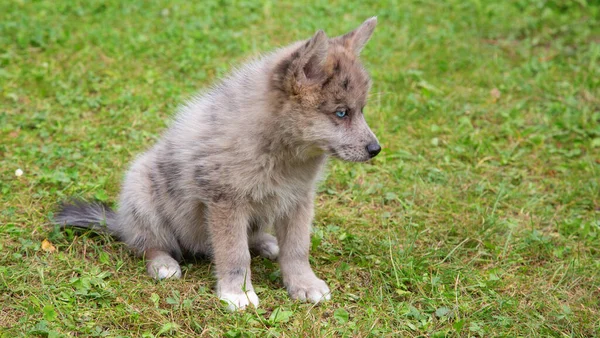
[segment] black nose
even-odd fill
[[[371,158],[375,157],[381,150],[381,148],[379,144],[377,143],[370,143],[372,144],[368,144],[366,148]]]

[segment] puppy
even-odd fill
[[[363,115],[371,80],[359,60],[359,54],[374,31],[377,18],[370,18],[353,31],[331,39],[321,30],[307,40],[296,42],[242,66],[206,92],[194,98],[180,109],[174,122],[154,146],[135,160],[124,178],[117,213],[100,204],[77,202],[62,205],[54,220],[60,225],[90,228],[107,232],[124,242],[136,253],[146,258],[148,274],[156,279],[179,278],[182,272],[178,263],[184,254],[202,254],[211,257],[216,267],[217,296],[228,303],[230,309],[241,309],[250,304],[257,306],[259,301],[251,283],[250,250],[279,261],[284,284],[293,299],[314,302],[330,299],[330,290],[325,282],[315,275],[309,264],[310,227],[313,219],[316,182],[329,156],[352,162],[364,162],[376,156],[381,149],[377,139],[367,124]]]

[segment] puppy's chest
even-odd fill
[[[298,204],[310,196],[310,192],[313,188],[314,178],[300,175],[285,176],[276,176],[266,177],[259,181],[252,188],[248,195],[249,201],[256,213],[267,213],[277,215],[286,214]]]
[[[252,190],[249,197],[251,204],[258,208],[281,209],[285,209],[289,206],[297,203],[305,196],[307,191],[311,188],[311,182],[292,181],[290,182],[266,182],[256,185]]]

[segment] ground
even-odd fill
[[[339,1],[286,2],[214,1],[16,1],[0,2],[0,330],[2,338],[28,334],[43,336],[283,336],[525,336],[588,337],[600,334],[600,2],[593,0],[566,1],[420,0],[367,3]],[[311,260],[317,274],[332,286],[332,301],[315,306],[291,301],[283,289],[277,264],[258,257],[253,260],[253,278],[261,303],[259,309],[229,314],[215,297],[211,263],[199,260],[183,264],[183,280],[156,282],[145,275],[144,263],[112,238],[87,232],[59,231],[49,223],[58,202],[72,195],[115,203],[124,172],[134,157],[155,142],[181,103],[247,58],[324,30],[331,36],[343,33],[376,14],[380,22],[362,56],[374,82],[365,116],[383,145],[383,152],[368,165],[331,161],[317,197]]]

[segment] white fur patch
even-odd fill
[[[149,262],[147,266],[147,270],[150,276],[158,280],[170,278],[177,279],[181,278],[181,270],[179,264],[172,258],[168,256],[161,256],[156,258]]]
[[[271,260],[276,260],[279,254],[279,247],[276,241],[272,242],[267,242],[262,244],[260,248],[260,255]]]
[[[245,293],[242,292],[238,293],[221,293],[219,296],[220,300],[227,302],[227,309],[230,311],[242,310],[246,308],[251,303],[255,308],[258,307],[259,301],[258,297],[254,291],[248,291]]]
[[[268,259],[275,261],[278,256],[280,251],[277,240],[273,235],[264,232],[260,233],[254,234],[249,243],[252,250],[256,251],[259,255]]]
[[[315,278],[309,281],[306,281],[299,286],[292,287],[288,287],[288,291],[291,298],[296,299],[303,301],[309,301],[314,303],[318,303],[322,301],[331,300],[331,294],[330,290],[327,285],[324,281],[317,278]]]

